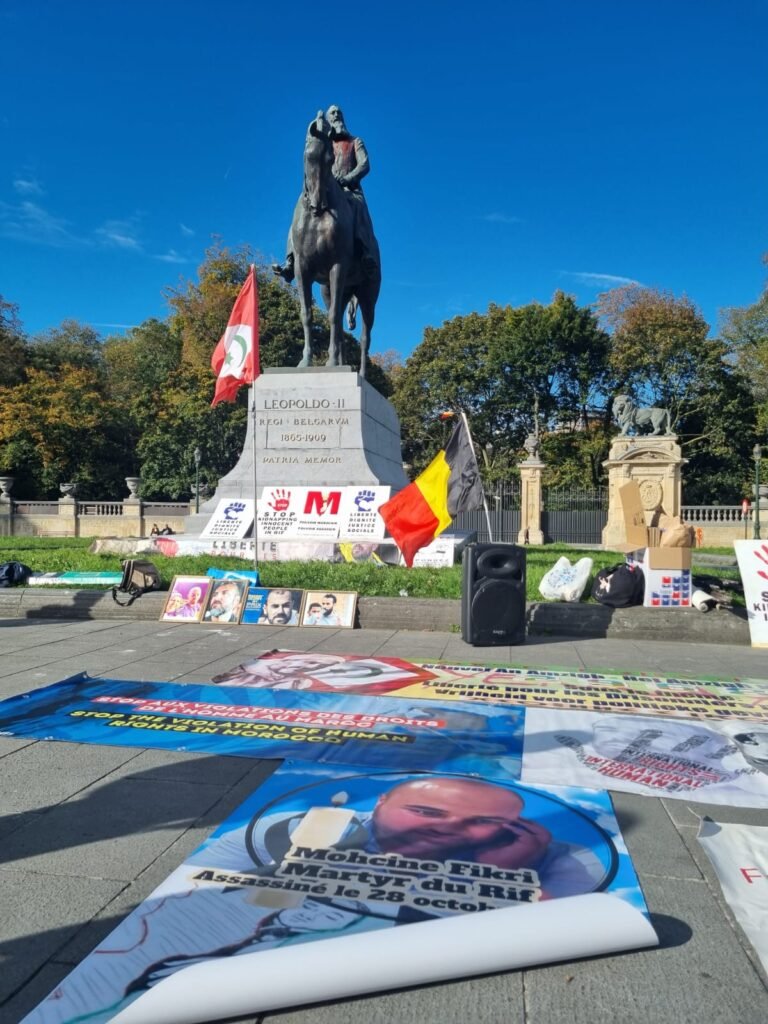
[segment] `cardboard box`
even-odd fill
[[[644,549],[646,553],[632,559],[645,570],[690,570],[692,550],[690,547],[661,547],[661,541],[663,530],[659,527],[647,527],[639,489],[636,482],[632,481],[620,487],[619,492],[623,510],[627,543],[619,546],[619,550],[628,554],[634,554]]]
[[[642,569],[644,576],[644,606],[658,608],[691,608],[692,582],[690,564],[691,549],[671,548],[647,548],[627,554],[627,562]],[[658,565],[658,559],[669,562],[675,560],[682,562],[687,561],[687,565]],[[673,558],[669,559],[669,552],[673,553]]]
[[[618,489],[623,511],[626,539],[626,544],[622,546],[622,550],[631,551],[648,547],[648,529],[641,499],[639,487],[636,482],[632,481]]]

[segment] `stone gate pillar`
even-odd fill
[[[608,549],[626,543],[622,507],[618,490],[630,480],[638,483],[647,521],[656,509],[662,507],[667,514],[675,516],[681,513],[682,467],[688,462],[683,457],[675,435],[657,436],[627,436],[619,435],[613,440],[608,459],[602,464],[608,471],[609,501],[608,520],[602,535],[602,546]]]
[[[542,498],[542,476],[545,465],[541,460],[538,453],[538,444],[527,446],[529,453],[529,457],[519,465],[521,484],[521,506],[520,528],[518,536],[518,544],[524,544],[527,539],[530,544],[540,545],[544,543],[544,538],[541,522]]]

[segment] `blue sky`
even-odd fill
[[[384,276],[372,351],[412,352],[426,327],[495,303],[547,302],[558,288],[589,304],[599,292],[629,279],[689,295],[716,329],[719,308],[755,302],[765,281],[760,255],[768,249],[767,140],[764,121],[768,104],[768,6],[761,0],[618,3],[613,0],[496,0],[452,10],[444,3],[312,4],[299,0],[282,5],[244,0],[3,0],[0,10],[0,294],[19,305],[24,328],[33,334],[73,317],[104,332],[168,313],[162,289],[193,277],[213,234],[233,246],[248,242],[268,257],[280,257],[300,183],[305,126],[320,107],[340,103],[351,130],[365,139],[372,162],[365,190],[381,247]]]

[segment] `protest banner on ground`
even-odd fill
[[[700,719],[730,719],[768,722],[768,681],[756,679],[723,680],[697,679],[514,666],[500,667],[413,662],[381,656],[374,659],[344,654],[285,651],[271,651],[252,657],[230,672],[239,685],[315,690],[334,690],[360,694],[385,693],[421,700],[455,700],[631,714],[645,714]],[[216,682],[230,682],[228,673],[216,677]]]
[[[704,817],[701,821],[697,838],[707,854],[715,870],[726,900],[755,950],[764,969],[768,972],[768,828],[738,824],[723,824]]]
[[[71,1021],[182,1024],[261,1013],[272,1009],[384,989],[658,944],[637,879],[606,794],[490,783],[476,777],[331,768],[292,762],[280,769],[90,954],[23,1023],[64,1024]]]
[[[733,806],[768,807],[768,776],[747,762],[732,734],[740,728],[739,723],[721,723],[529,708],[526,717],[522,780],[528,784],[556,784],[564,779],[577,785]]]
[[[266,758],[300,757],[321,762],[385,767],[390,769],[477,772],[490,778],[519,778],[524,716],[523,709],[366,697],[237,688],[222,686],[110,680],[81,674],[50,686],[0,702],[0,735]]]

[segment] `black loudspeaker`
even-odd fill
[[[512,544],[470,544],[464,553],[461,628],[464,641],[473,645],[506,645],[519,644],[525,642],[526,620],[526,553],[524,547]]]

